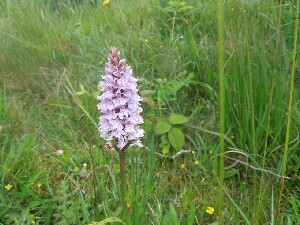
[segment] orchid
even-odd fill
[[[108,143],[112,147],[116,147],[120,150],[124,148],[125,146],[134,145],[142,147],[140,139],[144,136],[144,132],[139,125],[143,123],[143,117],[139,114],[143,111],[140,105],[142,98],[138,95],[137,82],[138,80],[132,76],[132,68],[126,65],[126,60],[120,58],[120,52],[114,47],[112,47],[109,54],[108,61],[105,65],[105,75],[100,83],[100,86],[103,92],[97,99],[101,101],[97,106],[99,111],[101,112],[99,128],[101,135]]]

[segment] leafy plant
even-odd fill
[[[56,205],[56,207],[54,210],[53,216],[55,220],[57,223],[69,225],[71,223],[79,222],[82,223],[87,223],[90,217],[90,215],[88,209],[88,204],[85,200],[81,192],[79,195],[80,196],[76,196],[70,192],[70,188],[69,183],[63,180],[60,184],[56,195],[53,199]]]
[[[176,150],[178,151],[182,149],[184,144],[185,139],[184,134],[182,130],[183,128],[183,124],[187,123],[189,119],[186,117],[180,114],[173,114],[168,118],[160,118],[157,123],[155,128],[155,132],[157,135],[161,135],[161,142],[159,145],[160,148],[162,148],[162,152],[163,154],[167,154],[170,150],[171,146]]]
[[[183,1],[175,0],[177,1],[168,1],[166,6],[164,7],[158,7],[159,11],[163,13],[162,14],[166,15],[166,21],[171,22],[170,24],[170,28],[165,30],[170,30],[170,37],[172,42],[174,41],[175,31],[176,30],[189,23],[187,17],[189,12],[190,13],[194,8],[194,7]]]
[[[168,212],[166,214],[163,220],[162,225],[178,225],[180,224],[178,216],[176,211],[173,205],[171,204],[170,203],[170,208]]]

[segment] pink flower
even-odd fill
[[[102,77],[104,79],[99,83],[103,92],[97,99],[101,101],[97,106],[99,111],[101,112],[99,128],[101,135],[108,143],[112,147],[117,147],[120,150],[128,145],[134,145],[142,147],[140,139],[144,136],[144,132],[139,125],[143,123],[143,119],[140,114],[143,110],[140,106],[141,98],[138,93],[137,84],[137,79],[132,76],[132,68],[126,65],[126,59],[120,59],[120,52],[114,47],[112,47],[109,54],[108,61],[105,68],[106,75]],[[116,142],[115,146],[112,144]]]

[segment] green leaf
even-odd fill
[[[169,119],[164,117],[159,117],[158,120],[158,122],[164,122],[169,123]]]
[[[186,225],[192,225],[194,224],[194,220],[196,209],[195,205],[193,204],[192,204],[188,215]]]
[[[176,124],[183,124],[187,122],[188,122],[188,118],[182,115],[178,114],[173,114],[169,117],[169,121],[170,123],[175,125]]]
[[[168,132],[171,128],[172,127],[171,124],[170,124],[166,122],[158,122],[155,129],[155,133],[158,134],[163,134]]]
[[[161,141],[162,143],[166,143],[169,144],[169,142],[167,134],[168,133],[161,135]]]
[[[239,170],[235,169],[230,169],[232,170],[227,170],[224,175],[224,178],[228,178],[233,176],[239,172]]]
[[[172,128],[168,133],[168,137],[169,141],[173,148],[177,150],[181,150],[183,146],[185,138],[184,139],[184,135],[183,133],[180,129],[176,128]]]
[[[105,219],[99,222],[93,222],[87,225],[104,225],[108,223],[117,222],[121,223],[125,225],[125,223],[120,219],[115,217],[112,217]]]
[[[160,149],[161,148],[170,147],[170,144],[165,142],[163,142],[159,144]]]
[[[165,155],[169,153],[170,147],[171,146],[166,146],[162,149],[162,153]]]
[[[170,209],[169,210],[164,217],[163,222],[162,220],[162,225],[179,225],[179,221],[177,213],[173,205],[170,205]]]
[[[167,142],[163,142],[159,144],[159,147],[162,148],[162,153],[165,155],[169,152],[170,148],[170,144]]]
[[[74,93],[79,96],[81,95],[88,94],[88,92],[84,89],[83,85],[80,84],[80,88],[81,90],[77,92]]]
[[[88,94],[88,92],[84,90],[82,90],[74,93],[79,96],[86,94]]]
[[[41,199],[39,200],[34,200],[29,202],[27,206],[27,208],[31,209],[41,205],[45,202],[45,201]]]
[[[191,10],[195,8],[192,6],[184,6],[180,8],[179,11],[181,12]]]

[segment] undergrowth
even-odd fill
[[[178,1],[112,0],[105,8],[99,1],[79,0],[66,0],[57,2],[53,0],[23,1],[10,0],[0,2],[0,190],[0,224],[85,224],[110,218],[121,218],[119,183],[119,164],[117,152],[104,151],[105,142],[100,138],[97,130],[98,116],[96,96],[100,93],[98,85],[103,73],[109,47],[114,46],[118,47],[138,78],[140,92],[143,97],[143,127],[145,131],[144,148],[130,148],[127,155],[128,193],[126,200],[133,224],[188,224],[216,224],[223,214],[223,224],[299,224],[299,129],[300,125],[299,82],[299,41],[296,42],[296,60],[293,68],[293,48],[298,1],[226,1],[222,1],[224,16],[224,66],[225,136],[220,133],[219,82],[218,65],[217,6],[215,1]],[[177,125],[184,134],[183,149],[178,151],[171,146],[167,154],[161,151],[161,136],[155,132],[158,121],[162,118],[168,118],[173,114],[179,114],[189,119],[187,123]],[[295,83],[290,117],[291,122],[287,161],[284,166],[284,146],[286,139],[290,85],[291,80]],[[220,137],[224,137],[224,187],[219,182]],[[285,181],[278,217],[276,221],[281,174],[286,165]],[[224,204],[220,213],[218,191],[224,192]],[[206,213],[207,207],[214,207],[214,213]],[[295,79],[290,79],[294,67]]]

